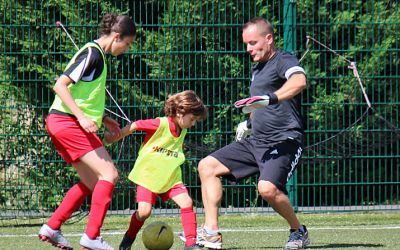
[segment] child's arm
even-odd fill
[[[137,126],[135,122],[131,122],[133,123],[128,124],[124,127],[121,129],[121,133],[122,137],[120,138],[122,138],[128,135],[137,130]]]
[[[104,142],[108,144],[113,143],[127,136],[133,132],[136,131],[137,127],[135,122],[132,122],[121,129],[121,132],[119,137],[118,134],[109,133],[108,131],[105,132],[104,137]]]

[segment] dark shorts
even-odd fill
[[[255,174],[260,173],[259,180],[271,181],[279,189],[287,194],[286,184],[289,179],[298,165],[303,149],[301,144],[296,141],[291,139],[273,144],[269,144],[251,137],[251,138],[242,139],[240,142],[234,142],[214,152],[210,155],[219,161],[230,170],[230,175],[224,176],[230,180],[236,181]]]

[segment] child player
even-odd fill
[[[202,101],[194,92],[189,90],[175,94],[168,98],[164,106],[165,117],[136,121],[124,127],[121,132],[120,136],[107,133],[104,138],[107,143],[114,142],[126,136],[135,131],[144,131],[146,135],[133,168],[128,178],[136,184],[136,199],[138,203],[138,207],[132,216],[129,227],[123,238],[119,248],[121,250],[131,249],[131,246],[135,239],[138,232],[151,213],[152,207],[155,204],[157,195],[164,201],[171,199],[180,207],[181,218],[186,241],[184,249],[202,249],[196,242],[196,215],[193,209],[192,199],[189,195],[186,187],[182,182],[182,175],[180,165],[184,163],[185,157],[183,151],[183,142],[188,128],[194,126],[197,121],[204,120],[207,115],[207,110]]]

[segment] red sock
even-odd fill
[[[194,211],[193,212],[193,207],[189,207],[185,208],[180,209],[182,224],[186,241],[185,246],[190,246],[196,243],[196,225],[197,227],[196,215]]]
[[[90,239],[94,239],[100,235],[100,229],[102,226],[105,216],[110,204],[113,190],[114,188],[114,184],[105,180],[101,180],[97,182],[93,191],[90,211],[86,233]]]
[[[59,230],[61,226],[72,214],[75,211],[81,206],[87,196],[91,194],[91,190],[85,186],[81,181],[69,189],[60,205],[56,210],[47,223],[49,227],[55,230]]]
[[[136,216],[136,212],[137,214],[136,210],[135,213],[132,215],[129,227],[127,233],[130,239],[135,239],[137,234],[143,225],[144,223],[144,221],[139,221]]]

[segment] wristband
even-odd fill
[[[251,120],[250,117],[246,122],[246,127],[249,129],[253,128],[252,127]]]
[[[269,100],[269,104],[276,104],[278,103],[278,99],[277,95],[273,93],[268,93],[270,94],[266,94],[268,95],[270,99]]]

